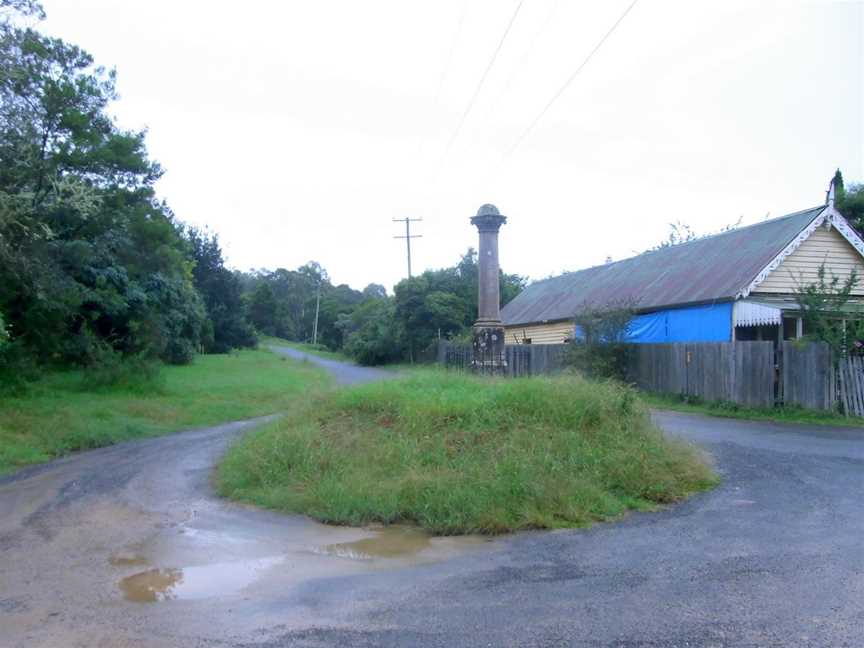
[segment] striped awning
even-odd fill
[[[747,301],[739,301],[734,303],[733,316],[733,321],[735,326],[747,327],[769,325],[778,325],[782,324],[782,312],[780,308],[771,305]]]

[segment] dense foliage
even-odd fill
[[[186,233],[165,203],[157,200],[153,186],[163,171],[147,154],[144,133],[119,128],[107,111],[115,97],[115,73],[96,65],[92,57],[82,49],[20,25],[21,19],[43,17],[39,4],[28,0],[0,0],[0,269],[0,319],[5,322],[1,369],[24,358],[43,363],[93,365],[119,357],[157,357],[172,363],[188,363],[198,349],[219,350],[254,344],[253,332],[243,319],[238,282],[224,267],[217,241],[193,230]]]
[[[262,332],[298,342],[312,342],[315,329],[316,303],[318,307],[317,341],[334,350],[342,350],[362,364],[375,364],[414,359],[439,337],[450,338],[466,334],[477,317],[477,254],[470,248],[455,267],[426,271],[422,275],[401,281],[395,288],[395,295],[390,297],[382,285],[370,284],[361,292],[344,285],[333,286],[325,270],[315,263],[309,263],[295,270],[257,271],[243,276],[250,321]],[[501,274],[501,299],[503,304],[512,299],[525,286],[523,277]]]
[[[398,284],[392,297],[382,285],[371,284],[361,291],[332,283],[323,267],[313,261],[294,270],[233,272],[226,268],[217,236],[207,231],[184,226],[153,190],[163,171],[146,150],[144,132],[120,129],[108,112],[115,95],[115,73],[96,65],[92,57],[78,47],[44,35],[22,23],[43,17],[42,8],[34,0],[0,0],[0,317],[0,373],[24,375],[23,367],[49,364],[103,366],[105,376],[155,358],[175,364],[189,363],[196,352],[221,352],[256,344],[256,331],[295,341],[316,342],[336,351],[342,349],[362,363],[373,364],[414,358],[437,338],[465,334],[477,313],[477,257],[471,249],[455,267],[427,272]],[[502,303],[506,303],[524,286],[521,277],[502,274]]]

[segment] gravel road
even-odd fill
[[[863,430],[766,424],[657,412],[656,421],[669,433],[695,441],[709,453],[724,478],[720,488],[663,511],[631,515],[621,521],[584,530],[524,533],[503,539],[430,539],[410,529],[356,529],[328,527],[297,516],[283,516],[217,500],[208,483],[213,466],[232,439],[262,421],[236,423],[82,453],[0,479],[0,646],[6,647],[367,646],[560,646],[636,648],[749,646],[858,648],[864,644],[864,436]],[[346,384],[393,375],[308,356]]]

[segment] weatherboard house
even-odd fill
[[[708,342],[796,339],[806,333],[795,296],[796,288],[817,282],[819,267],[824,263],[828,275],[846,280],[854,269],[864,278],[864,241],[834,207],[833,184],[825,205],[677,245],[655,250],[624,260],[569,273],[533,283],[500,311],[507,344],[558,344],[576,337],[575,318],[581,309],[603,309],[612,304],[626,304],[636,310],[627,333],[628,341],[637,343]],[[856,285],[852,295],[864,298],[864,285]]]

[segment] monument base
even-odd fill
[[[504,329],[499,323],[489,322],[479,322],[473,326],[473,353],[472,368],[475,373],[490,374],[500,374],[506,372],[507,364],[506,359]]]

